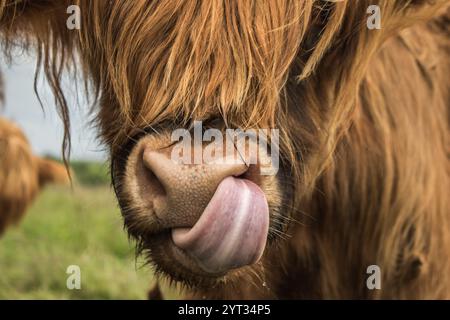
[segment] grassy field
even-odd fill
[[[145,299],[153,279],[151,270],[147,267],[142,267],[143,261],[135,258],[134,247],[128,240],[122,226],[122,221],[113,193],[108,185],[81,185],[77,183],[73,188],[49,187],[40,195],[19,226],[9,229],[0,241],[0,299]],[[69,290],[66,286],[67,277],[66,270],[69,265],[79,265],[81,272],[81,290]],[[168,298],[174,298],[173,293],[168,292]]]

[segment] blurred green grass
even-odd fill
[[[82,161],[71,161],[70,165],[72,169],[75,174],[77,181],[83,185],[95,186],[102,185],[106,185],[110,184],[110,180],[109,169],[107,164],[98,162]]]
[[[116,200],[110,187],[104,183],[98,183],[93,177],[80,179],[79,172],[86,167],[72,167],[78,177],[73,187],[49,187],[40,195],[19,225],[9,229],[0,241],[0,299],[145,299],[154,279],[148,266],[142,267],[142,259],[135,260],[134,244],[128,241],[119,210],[116,204]],[[81,290],[69,290],[66,286],[67,277],[66,270],[69,265],[78,265],[81,270]],[[103,165],[99,164],[92,164],[89,169],[97,174]],[[174,292],[165,292],[167,298],[175,298]]]

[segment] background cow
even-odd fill
[[[32,1],[0,0],[0,22],[4,48],[16,45],[35,50],[52,87],[66,128],[65,142],[69,139],[68,107],[61,86],[63,68],[68,66],[83,71],[87,84],[98,100],[97,120],[103,142],[110,148],[113,180],[126,227],[161,275],[183,283],[194,297],[221,298],[450,298],[450,239],[448,147],[449,58],[448,1],[404,0],[368,0],[335,2],[315,0],[241,1]],[[281,169],[276,176],[260,176],[260,165],[247,166],[245,162],[228,166],[175,166],[168,157],[172,147],[169,134],[176,128],[191,128],[193,120],[202,120],[209,128],[280,128]],[[371,290],[366,286],[367,268],[372,265],[380,266],[382,290]],[[66,28],[67,8],[76,4],[80,8],[81,30]],[[367,8],[376,4],[382,16],[381,29],[367,29]],[[254,232],[246,234],[242,226],[247,226]],[[265,228],[269,219],[269,233]]]
[[[31,147],[22,131],[14,124],[0,117],[0,236],[5,231],[7,227],[18,223],[40,190],[49,183],[69,184],[69,179],[65,166],[54,161],[46,159],[33,155]]]

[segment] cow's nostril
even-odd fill
[[[158,201],[158,199],[164,199],[167,195],[166,191],[163,185],[153,171],[147,168],[145,169],[148,169],[144,171],[145,177],[145,182],[144,187],[147,191],[147,195],[151,195],[153,201]]]
[[[177,171],[181,169],[167,156],[163,153],[155,151],[144,151],[143,157],[143,161],[144,165],[147,169],[151,176],[155,187],[158,186],[158,195],[165,195],[171,192],[177,183],[177,178],[180,178],[180,172]]]
[[[157,216],[161,218],[164,214],[168,205],[167,200],[168,176],[163,172],[167,169],[164,166],[164,162],[171,161],[160,157],[160,154],[153,152],[144,152],[142,157],[143,171],[144,178],[140,182],[141,195],[146,201],[149,207],[154,211]]]

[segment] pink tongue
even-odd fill
[[[269,211],[267,201],[261,189],[251,181],[232,177],[228,177],[220,183],[213,197],[198,221],[192,228],[185,228],[173,229],[172,238],[176,246],[182,249],[195,260],[204,271],[210,273],[220,273],[232,269],[255,263],[260,259],[265,248],[269,224]]]

